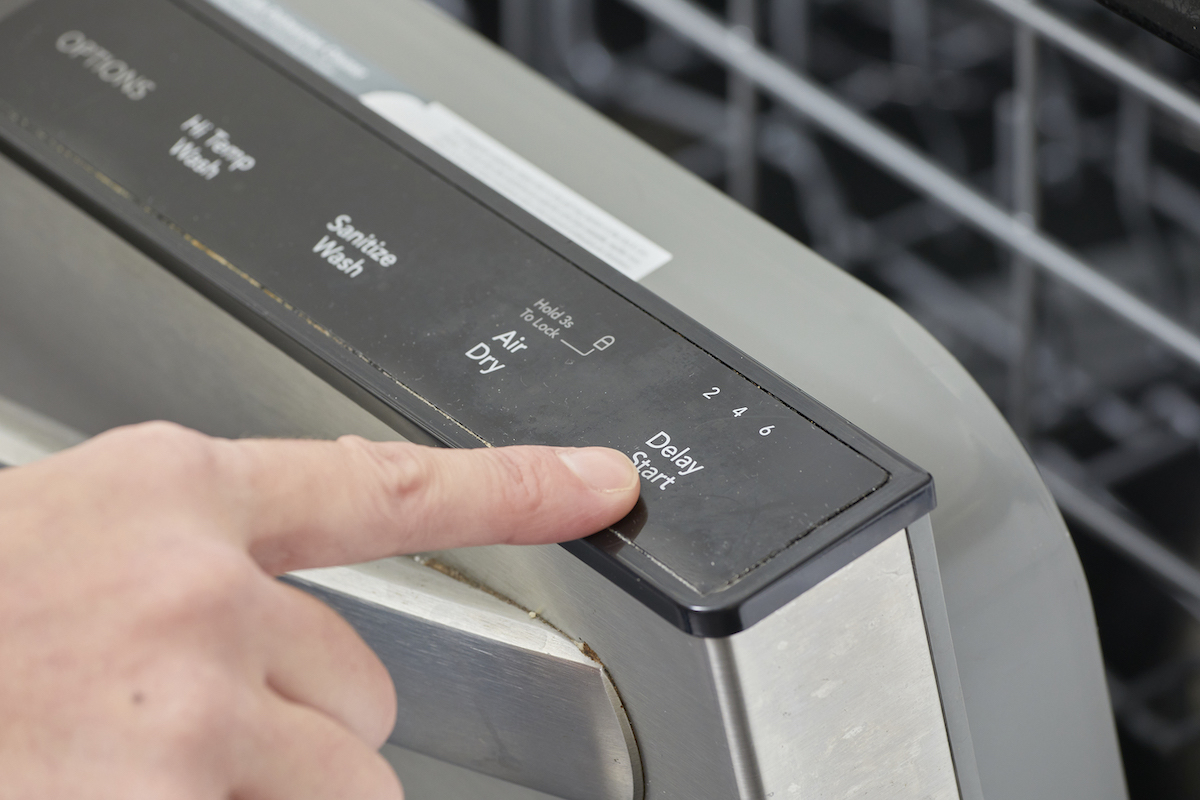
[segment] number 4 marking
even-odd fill
[[[746,407],[734,409],[732,413],[735,417],[739,417],[749,409]]]

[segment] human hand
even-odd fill
[[[405,444],[375,444],[350,436],[334,442],[217,440],[164,422],[113,431],[44,461],[0,472],[0,799],[305,800],[309,798],[401,799],[397,778],[376,751],[393,728],[396,698],[384,667],[349,626],[320,602],[270,577],[294,569],[363,561],[398,553],[492,543],[548,543],[593,533],[623,516],[637,500],[639,478],[630,461],[610,450],[535,448],[440,450]]]

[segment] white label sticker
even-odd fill
[[[209,2],[327,78],[342,86],[347,81],[363,80],[370,74],[370,68],[349,54],[337,44],[330,41],[279,5],[269,0],[209,0]]]
[[[443,157],[633,280],[640,280],[673,258],[670,253],[510,150],[439,103],[427,103],[410,94],[396,91],[372,91],[359,97],[365,105]]]

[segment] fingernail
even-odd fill
[[[594,490],[602,492],[626,491],[634,487],[638,480],[638,475],[631,461],[620,452],[606,448],[593,447],[589,448],[569,449],[558,450],[557,455],[584,483]]]

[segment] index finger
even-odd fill
[[[219,440],[221,496],[255,560],[274,575],[295,569],[365,561],[406,552],[499,543],[534,544],[562,541],[593,533],[623,517],[635,504],[639,490],[639,475],[626,455],[606,448],[559,448],[528,446],[466,450],[439,449],[404,443],[374,443],[358,437],[343,437],[335,442],[248,440]]]

